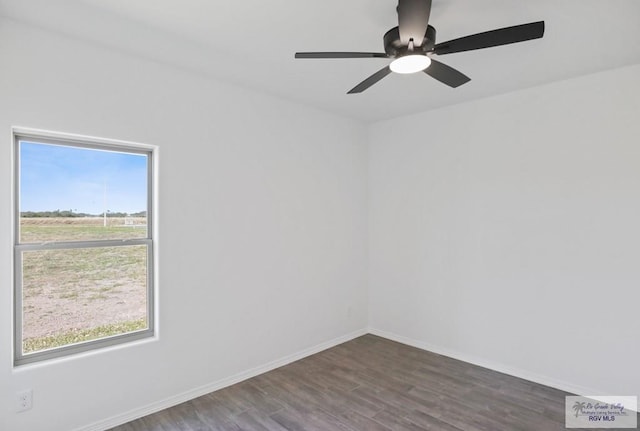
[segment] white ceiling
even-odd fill
[[[547,22],[544,39],[484,50],[440,56],[439,60],[458,69],[472,78],[471,82],[456,89],[451,89],[423,74],[404,76],[392,74],[361,95],[346,95],[349,89],[388,63],[386,59],[317,60],[294,60],[295,51],[364,51],[383,52],[382,35],[397,23],[396,0],[227,0],[0,0],[0,14],[167,64],[336,113],[367,121],[391,118],[609,69],[640,63],[640,0],[434,0],[430,22],[436,29],[438,42],[492,29],[541,20]]]

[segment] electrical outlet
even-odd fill
[[[17,407],[17,411],[20,412],[26,411],[32,408],[33,392],[31,389],[19,392],[16,395]]]

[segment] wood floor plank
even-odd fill
[[[270,416],[266,415],[262,412],[255,410],[249,410],[235,417],[234,422],[241,430],[264,431],[287,431],[287,428],[283,427],[277,422],[273,420]]]
[[[111,431],[289,431],[294,430],[317,431],[411,431],[428,430],[451,431],[564,431],[564,402],[568,393],[374,336],[366,335],[243,382],[117,427]]]
[[[311,409],[284,409],[270,417],[280,424],[288,430],[323,431],[327,430],[346,431],[354,431],[336,417],[320,409],[315,408]]]
[[[251,381],[241,383],[237,387],[237,391],[234,395],[245,403],[249,404],[252,410],[256,410],[261,413],[268,415],[272,414],[284,408],[283,404],[279,402],[267,392],[251,382]]]
[[[384,410],[375,415],[373,419],[390,429],[392,431],[424,431],[424,429],[402,416],[397,414],[397,412],[388,410]]]
[[[360,414],[354,411],[347,411],[347,412],[338,414],[336,415],[339,420],[346,425],[351,429],[356,430],[379,431],[391,431],[390,428],[383,425],[371,418]]]

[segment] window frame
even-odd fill
[[[29,364],[123,344],[156,336],[156,285],[155,280],[156,262],[154,258],[156,254],[156,244],[155,217],[157,201],[156,190],[156,179],[157,147],[143,144],[77,135],[13,127],[12,131],[13,143],[13,197],[12,201],[13,233],[13,354],[14,366]],[[90,240],[31,243],[21,243],[20,186],[20,141],[35,143],[134,154],[147,155],[147,232],[145,238],[123,239]],[[22,333],[23,325],[22,252],[34,251],[136,246],[146,246],[146,308],[147,328],[107,337],[57,347],[24,354]]]

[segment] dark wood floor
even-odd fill
[[[564,430],[564,404],[567,393],[371,335],[367,335],[243,382],[118,427],[112,431],[276,430],[340,430],[347,431],[432,430],[455,431],[539,430],[543,431]]]

